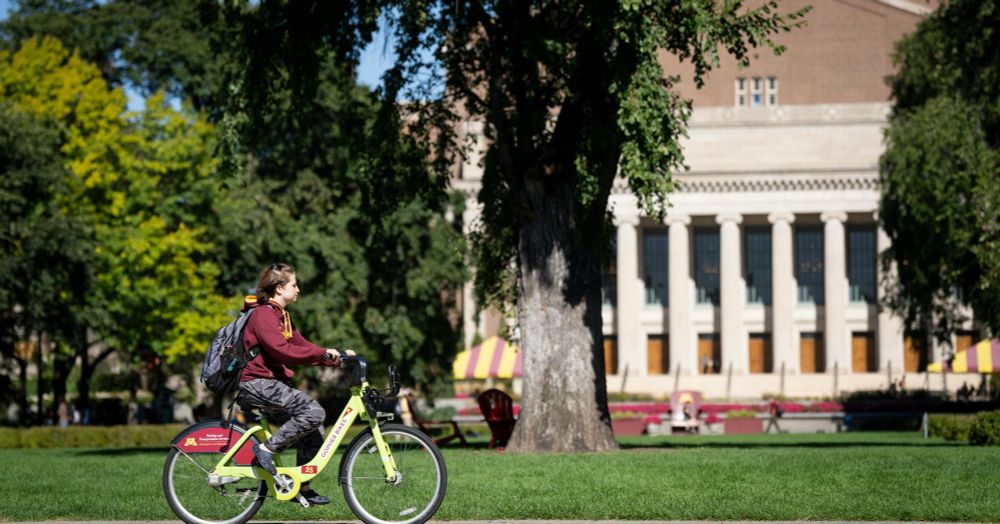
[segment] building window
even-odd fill
[[[649,335],[647,339],[647,372],[649,375],[668,374],[670,366],[669,359],[669,345],[667,335],[659,334]]]
[[[668,302],[668,238],[667,231],[662,229],[644,229],[643,240],[644,244],[643,261],[646,304],[666,306]]]
[[[847,232],[847,246],[848,254],[847,267],[849,286],[849,297],[852,302],[863,302],[874,305],[877,301],[876,288],[877,273],[876,268],[876,239],[874,226],[856,225],[849,225]]]
[[[611,238],[610,254],[609,258],[604,265],[605,266],[602,272],[602,305],[613,307],[616,305],[617,293],[617,234]]]
[[[852,361],[851,368],[853,373],[868,373],[877,371],[877,357],[875,345],[875,336],[873,332],[856,332],[852,334]]]
[[[764,105],[763,92],[763,79],[759,77],[754,77],[751,82],[751,91],[750,102],[752,107],[759,107]]]
[[[618,371],[618,360],[617,337],[614,335],[605,335],[603,338],[603,344],[605,367],[605,375],[615,375]]]
[[[920,332],[907,332],[904,337],[904,353],[903,360],[905,372],[922,372],[926,370],[930,355],[928,339],[926,333]]]
[[[803,373],[821,373],[825,371],[825,351],[822,332],[816,332],[808,333],[804,332],[800,336],[800,371]]]
[[[770,333],[751,333],[749,337],[748,356],[749,354],[749,373],[773,373],[773,351],[771,341]]]
[[[746,303],[771,305],[772,277],[771,248],[771,232],[769,227],[744,227],[745,265],[744,269],[746,284]]]
[[[739,107],[746,107],[777,106],[779,101],[778,96],[779,87],[778,78],[773,76],[765,78],[761,77],[746,78],[744,77],[736,78],[734,82],[735,92],[735,105]]]
[[[735,81],[735,102],[736,106],[743,107],[747,105],[746,90],[746,78],[737,78]]]
[[[795,269],[798,286],[798,303],[824,304],[824,258],[823,231],[821,226],[797,226],[795,234],[795,256],[796,264]]]
[[[715,227],[695,227],[694,232],[694,259],[695,269],[694,274],[696,287],[697,303],[719,305],[720,269],[720,242],[719,229]]]
[[[720,338],[717,333],[702,333],[698,335],[698,344],[697,348],[698,354],[698,365],[701,374],[718,374],[721,368],[721,349]]]

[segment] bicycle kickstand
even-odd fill
[[[303,508],[308,508],[311,506],[307,499],[300,493],[296,494],[296,498]]]

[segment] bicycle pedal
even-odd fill
[[[296,495],[297,499],[304,509],[305,508],[309,508],[311,505],[305,497],[300,493]]]

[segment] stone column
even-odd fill
[[[643,293],[643,281],[639,278],[638,249],[638,232],[639,216],[637,207],[627,205],[615,208],[615,221],[617,228],[617,301],[615,313],[618,355],[618,374],[621,375],[627,369],[628,376],[640,376],[646,374],[646,354],[641,323],[641,313],[644,302]]]
[[[772,345],[774,361],[774,371],[778,373],[783,362],[788,373],[797,373],[800,369],[800,353],[794,346],[794,323],[793,316],[797,293],[797,285],[794,275],[793,263],[794,257],[792,224],[795,218],[793,214],[785,212],[769,214],[768,219],[772,226]]]
[[[689,232],[691,220],[688,215],[670,214],[667,219],[669,226],[669,296],[668,312],[671,373],[680,365],[682,374],[695,374],[697,366],[696,357],[697,349],[691,339],[690,326],[690,315],[692,303],[690,275]]]
[[[891,370],[892,374],[896,375],[904,372],[904,326],[901,317],[893,313],[886,304],[887,288],[886,290],[887,279],[891,282],[896,277],[896,267],[894,262],[890,267],[887,275],[882,275],[879,270],[878,287],[878,306],[879,310],[878,319],[877,344],[879,359],[879,371],[884,372]],[[880,258],[882,253],[890,247],[890,239],[881,227],[876,226],[878,259],[876,259],[877,269],[881,270]]]
[[[463,335],[466,350],[471,347],[473,339],[479,328],[475,320],[475,312],[476,308],[474,288],[474,267],[470,266],[470,277],[468,282],[463,286],[462,297]],[[467,196],[466,201],[466,207],[463,213],[463,234],[469,239],[480,216],[480,205],[477,201],[475,196]]]
[[[716,220],[720,227],[720,301],[721,329],[722,373],[727,373],[731,364],[734,374],[746,374],[748,370],[748,351],[744,340],[742,314],[745,303],[745,285],[742,275],[742,257],[740,231],[741,215],[733,213],[725,213],[717,216]]]
[[[848,285],[846,273],[845,228],[846,212],[823,212],[820,217],[824,224],[824,309],[825,313],[824,332],[827,371],[832,372],[836,368],[840,374],[851,373],[850,341],[846,323],[846,313],[848,298]]]

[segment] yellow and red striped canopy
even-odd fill
[[[518,348],[499,337],[494,336],[484,341],[480,344],[458,354],[453,365],[453,372],[455,380],[484,379],[492,377],[504,379],[522,376],[523,360],[522,352]]]
[[[950,362],[946,361],[928,364],[927,372],[941,373],[945,372],[960,373],[1000,373],[1000,339],[986,339],[962,351],[958,352]]]

